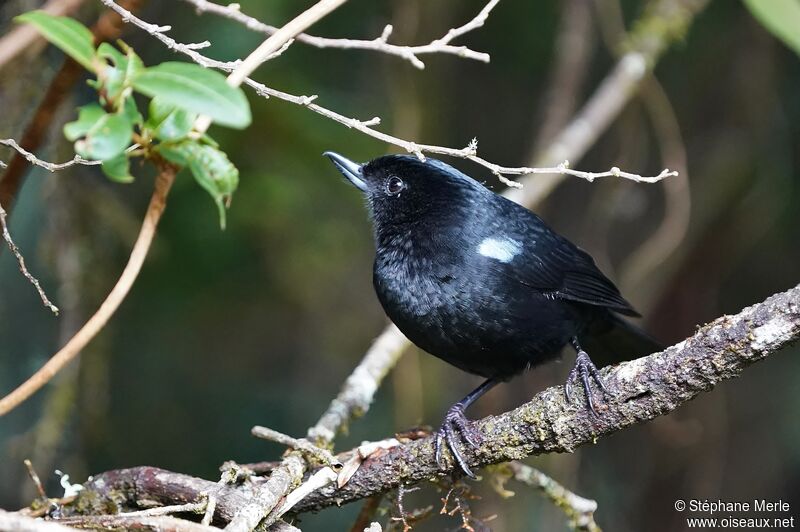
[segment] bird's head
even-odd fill
[[[478,182],[452,167],[438,160],[428,158],[424,161],[409,155],[393,155],[383,156],[362,164],[354,162],[334,152],[324,152],[349,182],[364,194],[377,231],[400,226],[434,224],[431,228],[444,223],[458,223],[471,209],[479,208],[479,201],[492,193]]]

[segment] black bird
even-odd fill
[[[606,353],[622,350],[617,359],[637,357],[660,350],[657,342],[617,315],[639,316],[614,285],[596,266],[591,256],[547,226],[536,214],[493,192],[456,169],[440,161],[404,155],[383,156],[361,165],[333,152],[325,152],[341,173],[365,195],[373,224],[377,251],[373,271],[374,288],[387,315],[416,346],[463,370],[487,378],[485,382],[448,410],[436,440],[436,458],[440,465],[443,440],[466,475],[473,476],[459,448],[459,437],[475,448],[479,443],[479,433],[463,413],[467,407],[499,382],[505,381],[526,369],[557,357],[562,348],[569,343],[578,354],[564,389],[568,400],[572,400],[571,385],[576,379],[582,383],[589,409],[596,415],[589,378],[606,391],[596,369],[584,347]]]

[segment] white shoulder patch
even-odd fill
[[[492,258],[504,263],[510,262],[514,257],[520,253],[522,249],[522,245],[519,241],[506,237],[490,237],[483,240],[479,245],[477,249],[478,253],[486,257]]]

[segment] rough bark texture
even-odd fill
[[[599,417],[592,417],[581,400],[567,405],[562,386],[552,387],[538,394],[529,402],[510,412],[476,421],[484,438],[478,450],[465,450],[469,464],[475,468],[546,453],[569,452],[582,445],[596,442],[600,437],[670,412],[723,380],[737,377],[743,369],[794,342],[800,337],[800,285],[788,291],[777,294],[732,316],[724,316],[698,329],[693,336],[659,353],[604,369],[601,373],[611,394],[598,405]],[[408,485],[451,473],[452,460],[446,471],[438,469],[433,457],[433,438],[427,437],[380,452],[367,459],[343,488],[328,487],[312,494],[296,506],[292,512],[298,513],[360,500],[395,488],[401,484]],[[172,504],[198,501],[202,492],[217,489],[216,483],[154,468],[145,467],[103,473],[86,484],[88,490],[79,498],[100,506],[114,499],[115,505],[138,506],[144,501]],[[216,519],[227,522],[250,497],[253,487],[225,487],[219,492]]]
[[[67,514],[105,514],[140,508],[198,502],[205,497],[205,493],[217,493],[215,522],[229,522],[240,508],[246,504],[252,493],[245,489],[223,488],[218,491],[219,485],[215,482],[202,479],[153,467],[145,466],[134,468],[109,471],[93,477],[84,485],[86,489],[82,491],[77,499],[67,507]]]
[[[15,513],[0,510],[0,531],[29,532],[74,532],[74,529],[53,521],[46,521]]]

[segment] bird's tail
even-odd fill
[[[590,356],[594,363],[598,366],[604,366],[645,356],[662,350],[666,347],[641,328],[614,314],[610,314],[610,319],[595,331],[591,331],[589,335],[581,342],[583,348]]]

